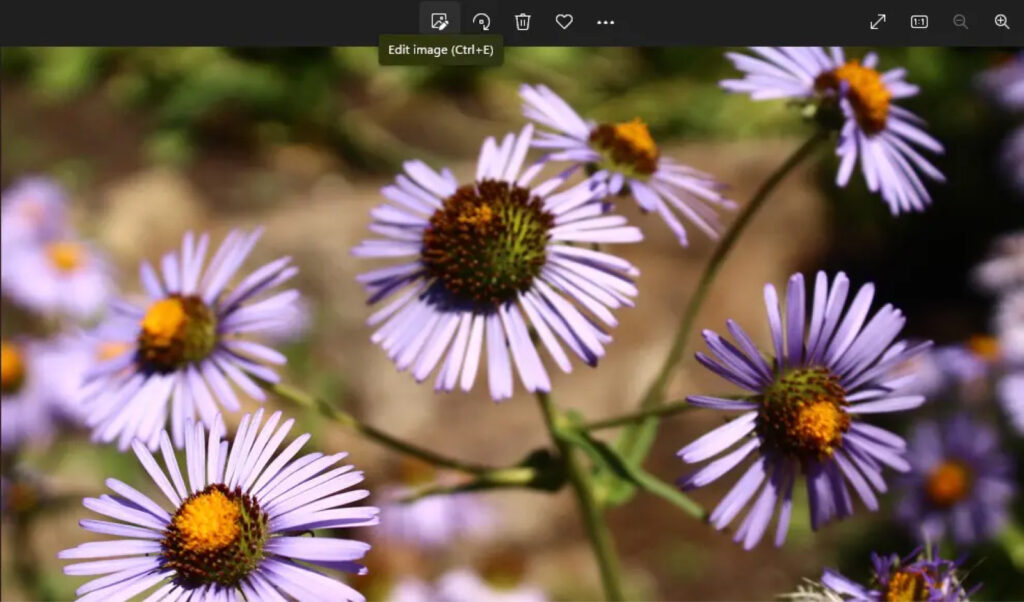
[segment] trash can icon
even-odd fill
[[[528,31],[530,27],[531,14],[521,13],[514,16],[515,18],[516,29],[519,31]]]

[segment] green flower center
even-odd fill
[[[542,209],[543,202],[527,189],[494,180],[485,180],[462,187],[444,201],[442,208],[435,211],[423,236],[422,261],[428,273],[435,278],[454,302],[492,310],[501,304],[515,299],[518,293],[529,290],[546,262],[546,249],[554,217]]]
[[[632,177],[643,178],[652,174],[656,171],[660,154],[659,149],[652,137],[646,124],[638,118],[631,121],[615,124],[601,124],[592,131],[589,138],[590,145],[602,155],[601,167]]]
[[[138,354],[140,363],[146,368],[159,373],[172,372],[187,364],[200,361],[209,356],[217,341],[217,322],[215,314],[199,297],[193,296],[184,297],[176,294],[151,304],[140,324],[141,328],[138,337]]]
[[[234,586],[256,569],[263,558],[268,531],[268,515],[260,509],[256,501],[238,488],[232,491],[222,484],[215,484],[188,497],[173,515],[161,541],[164,566],[174,570],[181,581],[191,587],[215,583],[226,586]]]
[[[789,456],[803,461],[816,458],[822,460],[829,458],[840,444],[844,433],[849,430],[851,420],[845,410],[846,394],[837,377],[826,368],[818,367],[796,368],[782,375],[761,395],[756,427],[757,433],[776,450]]]

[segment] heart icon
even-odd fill
[[[556,23],[564,30],[568,29],[568,27],[572,24],[573,20],[573,14],[557,14],[555,18]]]

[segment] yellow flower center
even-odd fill
[[[892,98],[892,94],[877,70],[862,65],[856,60],[852,60],[841,66],[818,77],[814,85],[818,91],[840,92],[840,83],[845,83],[848,89],[847,94],[859,125],[867,134],[875,134],[883,130],[886,124]]]
[[[976,335],[969,338],[967,342],[967,348],[972,352],[984,360],[990,362],[995,362],[999,360],[1001,356],[1001,350],[999,342],[997,338],[987,335]]]
[[[173,519],[173,523],[183,537],[183,547],[190,552],[208,553],[218,551],[232,544],[240,533],[239,520],[241,512],[237,502],[231,500],[221,491],[215,489],[196,496],[185,503]]]
[[[928,499],[935,505],[943,508],[952,506],[965,498],[970,491],[971,483],[971,476],[968,467],[958,460],[946,460],[937,465],[929,474],[925,483],[925,489]]]
[[[25,366],[22,351],[17,345],[5,342],[0,344],[0,390],[4,393],[16,392],[24,382],[25,372]]]
[[[143,330],[151,339],[150,345],[166,347],[183,331],[188,318],[185,311],[183,300],[179,297],[171,297],[153,303],[147,311],[141,323]]]
[[[71,273],[77,271],[84,263],[86,259],[85,249],[80,243],[68,241],[50,242],[45,249],[48,258],[52,265],[59,271],[65,273]]]
[[[591,132],[589,141],[602,155],[610,168],[634,176],[648,176],[656,171],[660,152],[646,124],[638,117],[630,121],[614,124],[601,124]]]
[[[463,213],[459,215],[457,219],[461,223],[476,226],[485,226],[491,223],[494,217],[494,213],[489,204],[485,204],[475,207],[470,207]]]
[[[98,361],[108,361],[121,355],[131,348],[131,344],[121,341],[105,341],[98,344],[95,350],[95,356]]]
[[[821,460],[831,457],[837,447],[841,445],[843,434],[850,428],[851,420],[843,406],[847,404],[844,391],[835,375],[824,367],[797,368],[780,376],[763,394],[757,420],[757,434],[777,451],[803,461],[815,458]]]
[[[177,580],[190,586],[197,587],[214,583],[233,587],[258,567],[265,554],[265,545],[268,535],[268,515],[260,509],[255,499],[243,493],[240,488],[230,490],[222,484],[214,484],[192,495],[181,504],[166,529],[161,542],[163,566],[174,571]]]
[[[891,578],[885,593],[885,602],[919,602],[928,599],[929,589],[924,575],[919,571],[897,571]]]
[[[175,370],[184,364],[203,360],[211,353],[217,341],[217,323],[215,314],[199,297],[174,295],[155,302],[149,307],[140,323],[141,328],[138,339],[140,357],[148,368],[165,373]]]

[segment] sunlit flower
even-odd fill
[[[493,510],[479,494],[469,493],[458,493],[443,495],[431,495],[407,502],[400,501],[405,497],[414,494],[420,485],[455,483],[447,474],[437,472],[431,465],[404,459],[402,466],[402,485],[390,487],[382,491],[380,497],[387,501],[381,504],[382,525],[378,530],[379,535],[390,542],[407,545],[416,548],[439,548],[453,543],[458,540],[486,537],[494,532],[496,521]]]
[[[549,599],[541,589],[533,585],[521,583],[499,584],[490,583],[470,568],[456,568],[449,571],[439,577],[435,583],[429,583],[418,578],[406,577],[395,584],[387,598],[387,602],[545,602]]]
[[[846,600],[873,602],[966,602],[970,594],[977,590],[977,586],[968,591],[964,587],[957,562],[939,558],[937,549],[925,554],[916,552],[901,560],[897,555],[883,556],[871,553],[872,577],[869,586],[861,585],[832,569],[825,569],[820,583],[831,592]]]
[[[15,339],[0,341],[0,446],[5,452],[23,445],[45,445],[51,441],[54,433],[60,425],[73,422],[80,417],[77,408],[76,392],[83,376],[83,366],[78,361],[79,350],[62,339],[55,341],[42,341]]]
[[[827,51],[820,47],[758,47],[751,50],[756,56],[734,53],[726,55],[744,75],[743,79],[726,80],[720,83],[728,91],[749,94],[753,100],[791,99],[807,104],[821,123],[840,132],[836,153],[841,158],[836,184],[846,186],[858,161],[869,190],[880,193],[894,215],[909,211],[922,211],[932,200],[921,179],[920,174],[940,183],[946,179],[917,149],[923,149],[936,153],[943,153],[943,146],[923,130],[923,120],[893,102],[917,95],[918,87],[905,82],[906,69],[898,68],[883,72],[877,71],[878,56],[870,52],[862,60],[846,59],[842,48],[834,47]]]
[[[774,353],[767,360],[742,328],[730,319],[727,324],[735,345],[710,330],[702,333],[712,355],[697,353],[697,360],[716,374],[751,393],[742,400],[690,395],[689,404],[743,414],[684,447],[678,454],[687,464],[704,461],[739,445],[680,482],[686,488],[702,487],[716,480],[753,455],[753,463],[709,517],[715,528],[724,529],[761,490],[734,537],[749,550],[761,540],[781,499],[775,544],[782,545],[789,527],[794,483],[800,477],[806,478],[812,529],[817,529],[833,518],[853,514],[848,482],[871,511],[879,507],[875,492],[887,491],[882,475],[883,464],[899,471],[908,471],[903,438],[863,420],[873,414],[910,410],[924,402],[924,396],[901,394],[900,390],[913,375],[891,377],[892,369],[929,346],[895,341],[906,320],[900,311],[887,304],[868,319],[875,286],[864,284],[846,309],[849,281],[844,273],[837,274],[830,285],[824,272],[818,272],[808,317],[803,276],[797,273],[790,278],[782,312],[775,286],[765,285],[765,300]]]
[[[47,242],[27,246],[12,252],[12,257],[7,261],[4,279],[4,290],[14,301],[28,309],[44,315],[65,315],[78,320],[84,320],[102,313],[116,290],[109,264],[100,252],[83,242],[73,239],[55,239]]]
[[[610,195],[631,194],[644,212],[656,212],[665,221],[682,245],[687,245],[687,234],[679,216],[696,226],[713,239],[723,230],[716,209],[735,209],[736,204],[722,195],[723,186],[711,176],[663,156],[644,122],[639,119],[620,123],[597,123],[586,121],[560,97],[547,87],[524,85],[520,88],[524,115],[540,126],[550,130],[538,134],[533,146],[551,151],[544,159],[551,161],[568,162],[593,172],[590,180]]]
[[[134,452],[166,500],[157,501],[115,478],[105,482],[115,494],[84,499],[84,507],[118,522],[91,519],[79,521],[84,529],[120,539],[89,542],[61,552],[59,558],[85,560],[65,566],[64,573],[77,576],[98,576],[77,589],[78,600],[128,600],[156,587],[150,600],[283,600],[364,600],[362,594],[324,571],[366,572],[358,562],[371,547],[364,542],[338,538],[323,530],[377,525],[377,507],[349,506],[369,496],[369,491],[349,489],[363,481],[363,473],[348,465],[331,468],[348,455],[312,453],[293,459],[311,435],[303,434],[277,454],[295,420],[287,420],[278,427],[281,416],[277,411],[262,425],[263,411],[244,415],[232,444],[220,440],[226,431],[218,413],[208,439],[202,424],[186,423],[184,471],[165,430],[159,437],[163,468],[140,440],[133,443]]]
[[[359,275],[372,303],[394,296],[392,301],[368,319],[368,324],[379,327],[372,336],[402,371],[409,369],[417,381],[425,380],[440,363],[434,388],[450,392],[458,384],[467,392],[474,384],[484,348],[491,396],[500,401],[513,393],[513,365],[527,391],[548,391],[550,380],[531,335],[530,327],[562,371],[569,372],[572,367],[560,341],[588,364],[595,365],[611,338],[598,323],[617,325],[611,310],[631,304],[638,291],[631,280],[638,272],[629,262],[586,245],[640,241],[641,233],[619,216],[607,215],[597,193],[586,182],[561,190],[566,174],[531,186],[541,167],[537,165],[521,171],[533,134],[529,125],[517,136],[510,133],[500,144],[488,137],[482,148],[474,181],[460,186],[448,169],[437,172],[417,160],[405,163],[405,173],[381,191],[389,202],[373,209],[370,229],[382,237],[361,242],[352,253],[366,258],[402,258],[403,262]]]
[[[958,544],[969,544],[993,535],[1000,529],[1007,519],[1009,501],[1013,493],[1011,461],[1003,451],[995,431],[961,414],[940,425],[930,421],[917,424],[912,431],[908,453],[911,469],[903,479],[904,494],[897,508],[897,515],[925,541],[937,541],[950,532]]]
[[[33,177],[20,180],[3,192],[0,204],[0,249],[4,255],[21,246],[41,243],[66,236],[70,233],[67,221],[67,197],[63,189],[53,180],[40,177]]]
[[[109,442],[118,439],[119,448],[126,449],[134,437],[141,439],[153,450],[158,445],[160,431],[170,417],[173,441],[179,448],[184,442],[184,423],[198,415],[210,427],[220,406],[235,412],[241,407],[233,385],[260,402],[266,397],[255,379],[276,383],[278,375],[264,364],[284,364],[283,354],[243,337],[262,332],[296,301],[299,293],[293,289],[264,296],[297,274],[288,257],[269,262],[245,277],[233,288],[228,287],[260,236],[259,231],[248,234],[232,231],[203,270],[209,239],[204,233],[197,241],[190,232],[184,238],[181,253],[170,252],[162,258],[162,279],[147,261],[141,265],[141,281],[149,299],[147,308],[122,303],[117,310],[135,322],[136,328],[110,344],[124,343],[122,351],[90,371],[82,406],[97,441]]]

